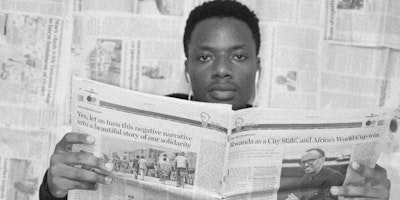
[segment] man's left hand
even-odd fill
[[[390,196],[390,181],[387,177],[386,172],[383,168],[379,167],[379,166],[374,169],[358,163],[354,161],[351,165],[351,169],[361,176],[365,178],[365,184],[355,183],[350,183],[340,187],[338,186],[331,187],[331,193],[334,195],[339,195],[339,199],[354,199],[352,200],[367,199],[388,200]]]

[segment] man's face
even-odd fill
[[[322,157],[320,155],[317,151],[311,150],[313,151],[306,152],[306,153],[301,159],[300,164],[307,174],[317,174],[323,166],[324,164],[325,159]]]
[[[255,77],[256,71],[260,69],[260,62],[256,52],[256,46],[250,29],[246,23],[240,20],[233,18],[212,18],[201,21],[197,24],[191,35],[190,43],[188,45],[188,57],[185,63],[186,67],[186,71],[189,75],[193,93],[193,99],[196,101],[231,104],[234,110],[245,108],[253,93],[255,85]]]

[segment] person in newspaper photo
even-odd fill
[[[175,167],[177,174],[177,187],[184,187],[184,185],[189,164],[184,152],[182,152],[176,156],[175,159]]]
[[[139,178],[140,180],[144,180],[145,174],[146,174],[147,166],[147,161],[144,156],[141,156],[141,157],[138,162],[139,168]]]
[[[206,2],[192,10],[187,20],[184,32],[184,52],[186,57],[185,66],[185,74],[191,89],[190,95],[176,94],[168,95],[172,97],[204,102],[231,104],[234,110],[250,108],[253,96],[257,96],[256,91],[259,73],[261,69],[258,55],[260,48],[260,33],[257,16],[247,7],[237,1],[217,0]],[[41,200],[67,199],[68,191],[77,189],[86,190],[96,190],[99,184],[111,184],[114,178],[98,171],[113,171],[112,164],[106,163],[104,159],[96,157],[92,154],[83,152],[72,152],[72,145],[77,144],[91,144],[95,143],[94,137],[84,134],[71,132],[66,134],[56,146],[53,155],[51,156],[49,168],[44,176],[39,195]],[[364,185],[333,186],[330,190],[332,194],[350,198],[355,197],[359,199],[389,199],[390,182],[387,178],[386,174],[374,169],[355,163],[351,163],[351,169],[366,179]],[[74,167],[79,165],[100,170],[90,170]]]
[[[324,166],[325,162],[325,152],[318,148],[316,148],[307,150],[300,160],[299,164],[305,170],[305,175],[301,179],[299,184],[299,188],[300,192],[296,195],[297,194],[291,193],[285,200],[317,200],[321,199],[330,200],[337,200],[339,196],[335,196],[331,194],[330,189],[333,186],[341,186],[344,181],[344,176],[338,171],[328,167]]]
[[[163,154],[162,158],[159,160],[158,165],[158,174],[160,178],[160,182],[163,184],[166,184],[167,177],[170,175],[172,166],[171,165],[168,159],[166,154]]]

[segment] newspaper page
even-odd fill
[[[66,20],[65,16],[56,16],[40,14],[25,12],[20,12],[20,5],[25,5],[21,2],[5,1],[0,9],[0,24],[2,31],[0,38],[0,60],[1,64],[0,75],[0,89],[3,93],[0,98],[0,102],[5,102],[46,105],[54,103],[57,75],[60,64],[60,53],[62,46],[62,41],[65,36]],[[36,6],[43,5],[43,0],[41,3],[30,2]],[[60,9],[64,9],[66,3],[59,5]],[[14,7],[15,11],[9,10]]]
[[[183,74],[184,61],[183,46],[180,38],[183,25],[183,19],[178,17],[164,16],[152,16],[132,15],[120,13],[104,13],[98,14],[91,12],[83,12],[74,14],[74,27],[72,57],[73,74],[86,78],[121,87],[144,92],[163,95],[178,92],[187,92],[187,88]]]
[[[135,14],[146,15],[161,15],[182,16],[184,11],[184,6],[190,1],[174,0],[116,0],[112,1],[104,0],[74,0],[74,11],[80,11],[78,12],[87,11],[103,11],[122,12]]]
[[[319,56],[320,40],[316,39],[320,37],[321,32],[319,28],[293,25],[286,25],[274,23],[265,24],[264,22],[261,26],[267,40],[262,42],[262,49],[260,50],[261,60],[263,64],[263,68],[259,85],[259,98],[260,100],[258,104],[260,107],[277,108],[318,109],[319,61]]]
[[[381,46],[395,48],[400,48],[399,30],[400,20],[400,14],[398,11],[400,7],[400,3],[396,0],[330,0],[326,0],[327,12],[325,27],[325,40],[347,44],[366,46],[380,47]]]
[[[263,21],[276,21],[289,23],[293,23],[295,22],[295,18],[297,1],[295,0],[257,0],[255,10],[258,17]],[[268,10],[268,12],[264,11]]]
[[[324,12],[325,6],[323,1],[305,0],[299,0],[298,3],[297,8],[297,12],[296,23],[302,25],[306,26],[321,27],[324,22]]]
[[[320,73],[320,100],[319,104],[321,109],[334,108],[365,108],[382,106],[386,106],[383,98],[387,89],[389,77],[391,73],[390,67],[388,67],[388,62],[389,50],[386,48],[371,48],[345,45],[327,44],[322,47],[322,55]]]
[[[1,9],[1,10],[8,11],[26,12],[30,13],[41,14],[56,16],[60,16],[61,17],[66,16],[71,13],[70,12],[70,7],[71,5],[69,0],[2,0],[0,5]]]
[[[73,147],[77,150],[93,151],[94,155],[104,158],[114,165],[113,176],[113,184],[106,186],[102,185],[96,192],[73,190],[68,195],[68,199],[192,199],[219,199],[222,185],[222,171],[229,124],[229,117],[232,111],[230,105],[215,104],[194,102],[160,96],[139,93],[89,80],[85,80],[74,77],[71,115],[72,115],[72,131],[91,134],[96,137],[96,144],[90,147],[86,146]]]
[[[223,190],[224,198],[229,199],[289,199],[295,196],[299,199],[338,199],[331,196],[329,190],[331,186],[340,186],[344,183],[358,181],[355,175],[347,170],[349,162],[355,161],[373,167],[379,156],[382,146],[382,142],[390,124],[392,113],[387,109],[320,112],[315,111],[256,109],[242,110],[235,112],[232,119],[232,133],[229,138],[229,146]],[[313,173],[313,180],[309,179]]]
[[[67,33],[69,8],[70,4],[68,0],[1,0],[0,5],[0,27],[1,31],[0,40],[0,153],[0,199],[9,200],[34,200],[38,199],[39,186],[42,181],[44,173],[48,167],[50,154],[54,148],[57,121],[56,94],[59,84],[58,74],[62,68],[60,63],[66,63],[61,53],[65,47],[65,40],[69,37]]]
[[[48,166],[49,161],[51,144],[54,142],[52,137],[53,133],[49,131],[39,129],[33,130],[27,130],[23,128],[15,127],[2,127],[0,129],[1,134],[0,145],[0,200],[36,200],[38,196],[40,183],[42,182],[43,176]]]

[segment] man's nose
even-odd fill
[[[216,62],[214,62],[213,71],[213,77],[218,78],[222,78],[231,77],[233,72],[232,70],[233,66],[233,64],[231,60],[227,57],[223,56],[216,59]]]

